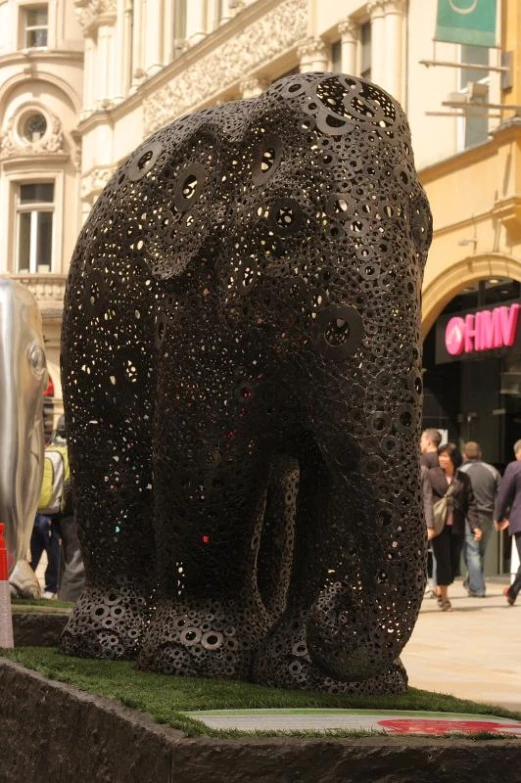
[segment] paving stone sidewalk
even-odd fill
[[[450,590],[453,611],[449,613],[440,611],[435,600],[425,597],[419,618],[409,642],[402,653],[402,660],[408,672],[410,686],[435,691],[490,704],[498,704],[508,709],[521,711],[521,597],[514,607],[508,605],[501,591],[509,582],[508,578],[487,581],[487,598],[469,598],[460,578]]]

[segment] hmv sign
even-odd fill
[[[441,317],[436,323],[436,364],[459,360],[484,358],[485,355],[503,355],[510,352],[521,353],[521,329],[520,320],[521,302],[506,302],[493,306]]]

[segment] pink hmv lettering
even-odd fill
[[[445,331],[445,345],[449,355],[458,356],[464,353],[468,353],[512,346],[515,342],[521,305],[515,303],[509,306],[502,306],[489,310],[478,311],[474,314],[469,314],[464,317],[456,316],[448,321]]]

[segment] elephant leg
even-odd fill
[[[123,284],[127,261],[121,255],[102,274],[85,270],[77,258],[72,270],[65,313],[62,351],[68,444],[73,482],[75,512],[86,575],[86,585],[77,602],[60,644],[62,652],[85,657],[136,658],[149,617],[155,584],[151,453],[154,375],[153,360],[153,316],[150,300],[145,299],[147,272],[137,265],[132,268],[132,277]]]
[[[156,610],[139,659],[140,668],[181,675],[244,678],[249,676],[252,651],[266,632],[270,621],[256,584],[255,567],[266,500],[267,469],[246,453],[238,453],[235,459],[217,475],[186,472],[179,468],[174,497],[172,491],[172,480],[158,478],[156,486],[159,496],[164,489],[170,498],[167,508],[159,510],[158,548],[159,588]]]
[[[228,373],[221,357],[214,359],[205,356],[204,347],[209,341],[191,339],[188,328],[173,344],[171,365],[162,367],[160,386],[169,394],[158,393],[156,458],[155,463],[155,509],[159,588],[157,607],[139,659],[140,668],[179,675],[248,678],[250,670],[252,651],[266,632],[270,621],[257,587],[256,564],[265,509],[269,467],[253,399],[246,404],[234,390],[237,386],[235,365]],[[203,351],[197,355],[194,346],[203,345]],[[213,360],[220,370],[217,375]]]

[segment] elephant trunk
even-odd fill
[[[356,417],[344,416],[342,434],[322,444],[322,454],[330,475],[331,487],[328,508],[335,544],[327,553],[327,573],[322,572],[322,582],[307,623],[308,648],[312,660],[331,676],[341,680],[364,680],[390,668],[409,639],[415,624],[423,597],[426,575],[426,534],[419,480],[419,434],[421,415],[422,387],[420,351],[414,345],[419,303],[403,314],[401,335],[404,348],[390,359],[372,360],[371,352],[377,341],[367,340],[364,345],[369,369],[358,388],[350,390]],[[338,422],[339,399],[336,406],[322,414]]]

